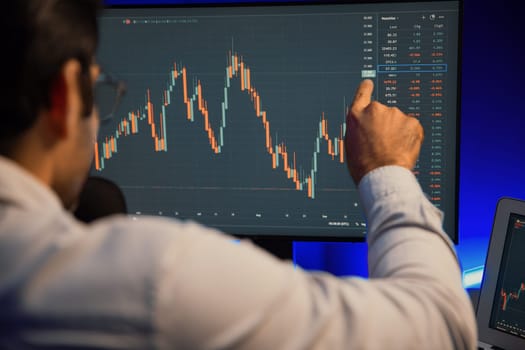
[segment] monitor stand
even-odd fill
[[[293,250],[293,241],[289,239],[274,238],[255,238],[251,241],[258,246],[264,249],[278,258],[284,260],[288,260],[293,261],[294,257]]]

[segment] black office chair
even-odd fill
[[[99,218],[115,214],[127,214],[127,207],[124,195],[119,186],[110,180],[102,177],[94,176],[90,176],[86,181],[80,195],[76,208],[73,213],[76,218],[82,222],[89,223]]]

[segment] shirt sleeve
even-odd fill
[[[369,266],[370,278],[339,278],[323,272],[306,272],[291,263],[278,260],[246,241],[234,242],[233,238],[197,224],[187,224],[179,228],[176,240],[165,248],[156,281],[153,319],[157,329],[155,342],[159,348],[208,349],[405,349],[476,349],[476,328],[471,302],[462,286],[460,270],[453,246],[441,228],[442,214],[426,198],[413,174],[404,168],[390,166],[374,170],[362,179],[359,190],[368,222]]]

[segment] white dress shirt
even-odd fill
[[[352,277],[338,278],[323,272],[306,272],[289,262],[280,261],[246,241],[234,245],[231,237],[196,223],[157,218],[144,218],[135,221],[124,216],[109,217],[88,225],[78,222],[63,208],[56,194],[12,161],[0,157],[0,348],[105,349],[344,349],[475,349],[477,337],[475,320],[470,300],[462,286],[460,269],[453,246],[442,229],[442,214],[426,198],[413,174],[404,168],[392,166],[375,169],[362,179],[358,189],[368,222],[369,279]]]

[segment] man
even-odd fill
[[[93,107],[93,87],[100,69],[95,62],[97,0],[19,0],[5,2],[1,23],[5,39],[2,105],[3,110],[0,136],[0,348],[223,349],[474,349],[477,340],[472,306],[461,284],[461,275],[452,244],[441,229],[441,213],[426,198],[411,171],[418,156],[423,134],[419,121],[371,100],[373,82],[366,80],[359,86],[347,120],[346,145],[350,172],[358,187],[368,221],[370,280],[355,278],[340,279],[325,273],[308,273],[274,258],[248,243],[231,244],[231,237],[196,224],[152,217],[135,223],[125,217],[106,218],[87,225],[76,220],[66,209],[74,204],[90,166],[98,125],[97,109]]]

